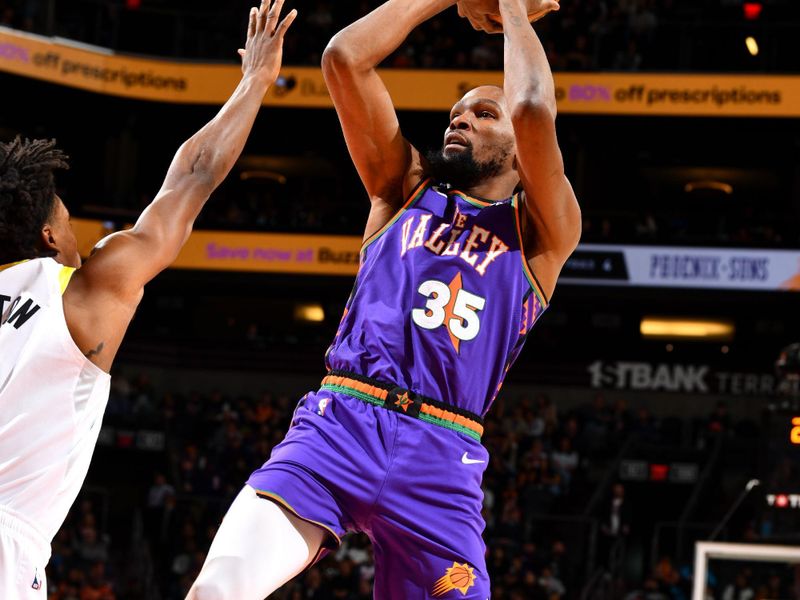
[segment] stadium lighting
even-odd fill
[[[644,338],[657,339],[698,339],[718,341],[728,341],[732,339],[735,331],[733,323],[720,320],[692,319],[668,317],[644,317],[640,324],[640,333]]]
[[[320,322],[324,321],[325,315],[323,307],[318,304],[299,304],[295,306],[294,315],[295,319],[299,321],[314,322]]]
[[[759,47],[757,42],[755,38],[751,36],[748,36],[745,41],[747,48],[749,52],[752,56],[757,56],[759,53]]]
[[[287,179],[285,175],[276,172],[265,170],[250,170],[246,171],[242,171],[239,176],[241,181],[254,180],[271,180],[283,185],[287,183]]]
[[[760,16],[763,9],[763,4],[760,2],[744,2],[743,5],[744,17],[748,20],[757,20]]]
[[[790,433],[790,443],[793,445],[800,445],[800,417],[793,417],[791,421],[792,427]]]
[[[697,191],[707,190],[718,191],[728,195],[733,195],[733,186],[728,183],[714,180],[702,180],[698,181],[691,181],[686,183],[683,190],[687,193],[691,193]]]

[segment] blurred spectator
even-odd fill
[[[649,578],[645,580],[641,589],[633,591],[626,595],[624,600],[671,600],[667,594],[659,589],[659,585],[657,580],[653,578]]]
[[[74,546],[76,556],[86,563],[90,563],[108,560],[108,541],[98,534],[97,530],[92,522],[87,522],[79,531],[77,539]]]
[[[164,508],[167,497],[174,496],[175,492],[174,487],[168,483],[163,473],[155,473],[154,482],[148,493],[147,506],[148,509],[162,509]]]
[[[600,529],[602,543],[600,555],[610,570],[614,572],[619,566],[624,557],[624,539],[629,535],[632,510],[625,499],[625,487],[620,483],[615,483],[612,487],[611,495],[602,512],[602,518]]]
[[[730,429],[731,423],[727,405],[724,401],[719,401],[716,406],[713,412],[708,419],[708,430],[710,434],[725,433]]]
[[[546,597],[550,600],[558,600],[567,592],[563,582],[553,575],[551,568],[546,566],[542,570],[539,582],[546,593]]]
[[[112,584],[106,579],[105,568],[105,563],[101,561],[94,563],[89,571],[88,579],[81,589],[80,594],[80,600],[116,600]]]
[[[734,582],[725,587],[722,593],[721,600],[754,600],[755,592],[749,582],[748,572],[742,571],[736,577]]]
[[[568,491],[574,474],[580,463],[580,458],[576,450],[572,447],[572,443],[569,437],[564,436],[559,439],[558,449],[552,453],[552,458],[553,468],[558,475],[564,492]]]

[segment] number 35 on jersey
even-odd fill
[[[479,312],[484,308],[486,300],[462,288],[461,272],[459,272],[449,284],[433,279],[422,282],[416,291],[427,299],[424,308],[416,308],[412,310],[412,320],[418,326],[427,330],[433,330],[443,326],[447,329],[451,341],[456,352],[460,352],[460,344],[475,339],[480,331],[480,319]]]

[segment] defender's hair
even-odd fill
[[[68,169],[67,156],[55,146],[56,140],[23,139],[19,136],[10,143],[0,143],[0,264],[35,258],[43,255],[39,241],[40,231],[52,214],[55,204],[55,188],[53,170],[58,169]]]

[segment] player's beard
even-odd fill
[[[508,155],[507,151],[499,150],[497,154],[485,161],[479,161],[475,159],[472,146],[468,146],[462,151],[448,154],[444,154],[444,149],[432,150],[425,155],[428,163],[428,174],[438,183],[447,184],[456,189],[470,189],[489,178],[499,175],[502,171]]]

